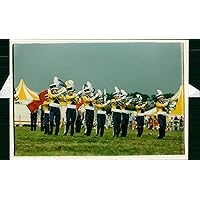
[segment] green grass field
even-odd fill
[[[89,137],[83,135],[83,129],[81,133],[76,133],[73,137],[68,135],[64,137],[61,133],[63,133],[63,129],[60,130],[60,136],[50,135],[45,135],[40,130],[31,132],[29,127],[15,127],[15,155],[18,156],[102,156],[133,155],[184,155],[184,132],[167,132],[166,137],[162,140],[156,140],[158,131],[153,131],[151,136],[149,130],[145,130],[141,138],[137,138],[135,130],[129,130],[126,138],[113,138],[112,133],[112,129],[105,130],[105,134],[102,138],[95,136],[95,130],[93,130],[92,135]]]

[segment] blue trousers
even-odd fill
[[[43,119],[44,121],[44,125],[45,133],[44,131],[45,135],[47,133],[49,133],[49,120],[50,118],[48,113],[44,113]]]
[[[76,118],[76,109],[68,108],[67,107],[66,116],[67,121],[66,126],[66,130],[65,135],[67,134],[70,126],[71,126],[71,128],[70,135],[73,136],[74,132],[74,126]]]
[[[165,136],[166,122],[166,116],[161,114],[158,115],[159,129],[159,136],[157,137],[162,138]]]
[[[54,133],[53,132],[54,120],[55,122],[56,127],[55,134],[56,135],[58,135],[59,130],[60,118],[60,109],[56,107],[50,107],[50,134]]]
[[[113,136],[117,136],[118,137],[120,133],[120,131],[121,127],[120,129],[121,123],[121,113],[117,112],[113,112],[113,120],[112,118],[113,122],[113,126],[114,130]]]
[[[100,131],[100,137],[102,137],[104,133],[104,128],[105,124],[106,116],[105,114],[97,114],[97,135],[98,135]]]
[[[86,135],[89,136],[90,136],[92,131],[94,118],[94,111],[92,110],[86,110],[85,118],[87,130]]]
[[[136,118],[137,124],[137,128],[138,132],[137,136],[140,137],[143,133],[144,120],[144,116],[137,116]]]
[[[122,114],[122,121],[121,126],[122,132],[121,136],[124,137],[126,137],[127,133],[128,126],[129,120],[129,114],[123,113]]]
[[[82,122],[81,116],[79,113],[76,120],[76,133],[80,133]]]

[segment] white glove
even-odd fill
[[[134,99],[130,99],[126,104],[127,107],[133,100]]]
[[[103,104],[104,107],[108,105],[111,101],[109,99],[107,102]]]
[[[122,97],[116,100],[118,102],[125,99],[126,97],[127,96],[122,96]]]
[[[96,93],[95,97],[94,95],[95,99],[98,97],[99,97],[99,93]]]
[[[111,101],[112,100],[109,100],[105,103],[109,104]]]
[[[79,91],[76,95],[76,96],[80,96],[82,93],[82,91]]]
[[[99,95],[98,93],[93,97],[92,96],[91,101],[95,100]]]

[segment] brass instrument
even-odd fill
[[[168,114],[172,111],[175,110],[177,102],[178,102],[178,99],[173,99],[175,100],[169,99],[163,99],[163,103],[167,103],[168,101],[167,107],[166,105],[164,109]]]

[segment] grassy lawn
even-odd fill
[[[105,130],[105,134],[102,138],[95,136],[95,130],[93,130],[92,135],[89,137],[83,135],[83,129],[81,133],[77,133],[72,137],[68,135],[63,137],[63,129],[60,130],[60,135],[56,136],[45,135],[39,130],[31,132],[29,127],[15,127],[15,155],[18,156],[100,156],[135,155],[184,155],[184,132],[167,132],[166,137],[162,140],[157,140],[158,131],[153,131],[151,136],[149,130],[145,130],[141,138],[137,138],[135,130],[129,130],[126,138],[113,138],[112,133],[112,129]]]

